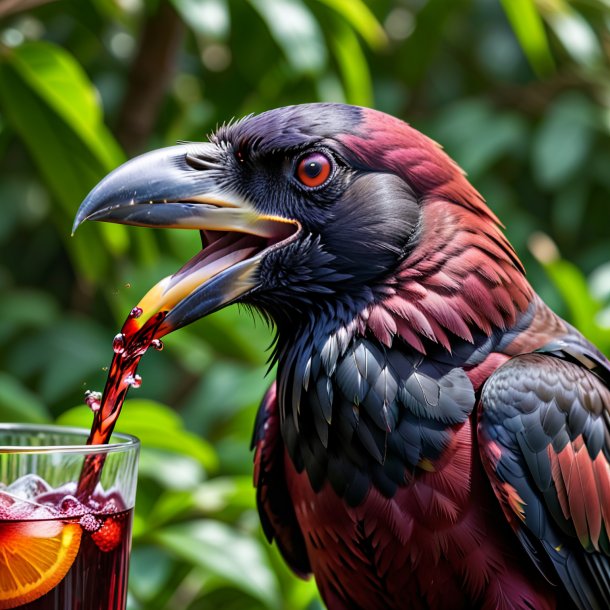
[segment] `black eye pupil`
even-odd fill
[[[305,174],[310,178],[315,178],[320,174],[322,170],[322,166],[320,162],[316,161],[311,161],[306,164],[304,168]]]
[[[320,153],[312,153],[300,159],[296,168],[295,175],[301,184],[309,188],[313,188],[321,186],[327,181],[331,174],[332,167],[329,158]]]

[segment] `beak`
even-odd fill
[[[200,229],[204,248],[173,275],[163,279],[148,292],[138,305],[143,312],[136,320],[140,327],[155,314],[162,312],[165,317],[156,337],[167,334],[233,302],[255,289],[259,284],[259,268],[261,260],[269,250],[293,238],[300,229],[298,221],[260,213],[230,182],[235,172],[228,152],[212,143],[190,143],[150,152],[125,163],[100,182],[81,204],[74,221],[73,232],[86,219],[149,227]]]

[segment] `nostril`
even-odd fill
[[[216,147],[210,148],[211,145],[204,145],[192,148],[191,151],[185,153],[185,161],[187,165],[196,170],[205,170],[218,169],[222,167],[222,165],[219,159],[219,151]]]

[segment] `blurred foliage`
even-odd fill
[[[111,354],[111,338],[134,303],[157,279],[176,270],[199,247],[197,234],[89,224],[70,237],[73,214],[89,189],[122,160],[139,152],[183,140],[198,140],[229,118],[291,103],[329,99],[373,106],[403,118],[439,141],[466,171],[503,222],[541,296],[608,353],[610,349],[610,256],[608,218],[610,171],[610,4],[607,0],[98,0],[22,1],[0,0],[0,201],[0,420],[89,424],[90,415],[82,404],[84,390],[102,388]],[[231,308],[167,338],[165,351],[148,354],[141,367],[144,385],[126,406],[118,428],[139,435],[144,442],[135,528],[130,602],[132,610],[194,610],[212,607],[298,610],[320,608],[314,583],[295,579],[260,533],[251,484],[250,436],[256,407],[267,385],[265,359],[272,332],[262,322]]]

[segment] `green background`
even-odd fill
[[[286,104],[323,100],[342,101],[375,107],[405,119],[441,143],[465,170],[503,222],[538,292],[606,352],[610,351],[610,0],[376,0],[102,0],[82,1],[0,0],[0,420],[90,424],[90,414],[82,402],[85,389],[101,390],[111,356],[111,340],[129,310],[153,283],[174,271],[198,250],[196,232],[158,231],[90,223],[70,237],[71,222],[81,200],[100,178],[129,156],[181,140],[201,140],[219,124],[234,117]],[[250,435],[257,405],[271,378],[266,375],[266,350],[273,335],[263,322],[233,307],[167,337],[165,350],[147,354],[141,366],[142,388],[133,390],[117,428],[140,435],[144,444],[134,537],[130,609],[156,610],[320,608],[314,583],[295,579],[260,534],[251,481]]]

